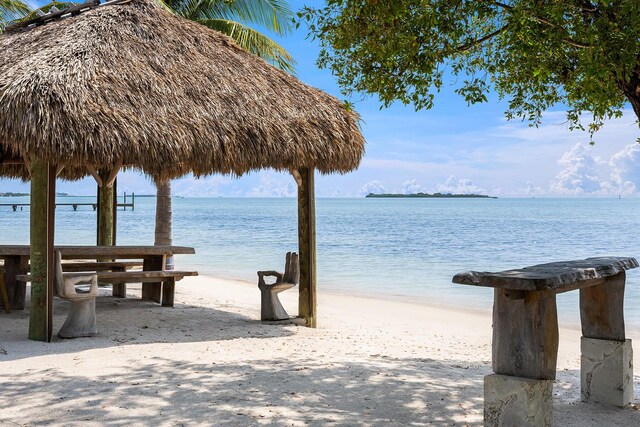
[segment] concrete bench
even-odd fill
[[[170,270],[168,271],[105,271],[93,273],[97,276],[98,281],[103,281],[116,284],[121,283],[141,283],[162,284],[162,294],[161,299],[152,297],[148,295],[143,291],[142,300],[152,300],[160,303],[164,306],[174,306],[175,282],[187,276],[196,276],[199,274],[194,271],[186,271]],[[17,281],[28,282],[32,280],[29,274],[15,276]],[[86,274],[70,273],[63,273],[63,279],[69,279],[79,276],[86,276]]]
[[[622,407],[628,405],[633,399],[632,346],[625,336],[623,305],[626,270],[638,267],[638,262],[634,258],[620,257],[603,257],[536,265],[520,269],[497,272],[464,272],[453,276],[453,283],[494,288],[492,359],[493,374],[484,378],[484,425],[552,426],[553,422],[552,389],[555,378],[558,344],[558,330],[556,294],[580,289],[580,312],[583,337],[581,341],[581,397],[583,401],[593,401]]]
[[[297,253],[287,252],[285,260],[285,268],[284,273],[273,271],[258,271],[258,286],[261,292],[261,321],[270,321],[289,320],[290,317],[282,305],[279,299],[278,294],[283,291],[294,287],[298,284],[300,275],[299,264],[299,257]],[[275,277],[276,281],[270,284],[265,282],[265,277]]]

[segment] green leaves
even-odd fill
[[[29,13],[30,9],[25,2],[18,0],[0,0],[0,32],[2,32],[7,25],[12,21],[20,18]]]
[[[640,3],[636,0],[620,0],[613,2],[579,2],[567,0],[545,0],[539,1],[513,0],[501,2],[460,0],[396,0],[392,1],[328,0],[324,8],[305,7],[298,14],[298,22],[306,23],[310,38],[320,40],[321,50],[317,65],[332,70],[347,97],[355,92],[375,94],[385,106],[397,101],[414,105],[416,109],[431,108],[434,97],[444,82],[453,84],[457,93],[470,104],[486,102],[488,92],[492,90],[508,100],[507,118],[523,118],[537,126],[544,111],[560,103],[568,107],[567,117],[572,128],[583,128],[580,119],[585,112],[590,112],[593,120],[584,128],[592,134],[598,130],[606,119],[620,115],[625,102],[629,101],[640,117]]]
[[[293,65],[296,63],[291,56],[286,50],[269,38],[254,30],[237,22],[220,19],[204,19],[195,21],[210,28],[223,33],[231,37],[242,47],[249,52],[266,60],[281,69],[290,72],[294,71]]]
[[[295,61],[284,49],[271,39],[248,25],[257,26],[279,35],[285,35],[290,31],[293,24],[293,13],[284,0],[165,0],[163,4],[176,14],[190,20],[195,21],[215,30],[220,31],[234,39],[240,47],[262,58],[273,65],[286,71],[293,72]]]

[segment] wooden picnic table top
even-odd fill
[[[98,258],[135,259],[168,255],[195,254],[195,249],[191,247],[179,246],[110,246],[100,246],[56,245],[54,249],[60,251],[64,259],[94,259]],[[30,252],[30,245],[0,245],[0,258],[11,256],[29,256]]]
[[[590,285],[597,281],[617,274],[626,270],[638,267],[638,261],[631,257],[598,257],[579,260],[555,262],[536,265],[528,267],[498,272],[486,272],[470,271],[456,274],[451,281],[460,284],[507,289],[526,291],[547,291],[552,290],[560,292],[576,289]]]

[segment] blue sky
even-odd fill
[[[359,169],[351,174],[319,176],[315,182],[318,197],[358,197],[370,192],[430,192],[483,193],[502,197],[633,196],[640,194],[640,146],[635,141],[640,134],[634,114],[628,109],[623,118],[609,122],[596,136],[596,146],[589,146],[587,134],[568,131],[562,106],[545,114],[542,127],[532,128],[518,121],[507,122],[504,117],[505,103],[491,97],[490,102],[470,107],[455,95],[448,85],[436,98],[436,106],[432,110],[415,112],[411,106],[394,105],[390,108],[380,110],[380,104],[375,98],[359,97],[351,100],[362,117],[362,131],[367,141],[366,154]],[[173,194],[188,196],[295,196],[296,185],[290,175],[267,171],[260,171],[238,178],[217,175],[201,179],[186,177],[173,182]],[[306,29],[302,26],[287,37],[279,40],[297,61],[297,77],[306,83],[324,90],[343,99],[330,71],[316,68],[318,46],[306,38]],[[154,186],[146,177],[135,173],[121,173],[118,180],[118,190],[139,193],[155,193]],[[95,182],[88,179],[75,183],[58,182],[58,190],[80,195],[95,195]],[[28,185],[15,181],[0,180],[0,191],[28,191]],[[306,5],[322,2],[305,1]]]

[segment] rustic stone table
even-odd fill
[[[582,333],[581,346],[581,397],[583,401],[591,401],[623,407],[633,401],[632,342],[625,337],[623,305],[626,270],[638,267],[637,259],[625,257],[603,257],[580,260],[542,264],[524,268],[499,272],[462,272],[453,277],[453,283],[494,288],[492,359],[493,374],[484,378],[484,425],[552,426],[553,420],[552,392],[555,379],[558,343],[558,328],[556,302],[556,294],[579,289]]]

